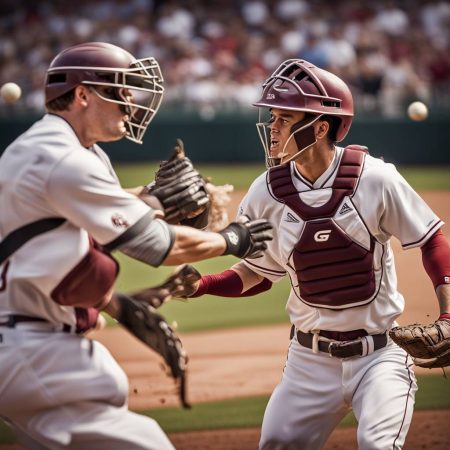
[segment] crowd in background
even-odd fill
[[[413,100],[421,100],[437,109],[450,108],[450,54],[449,50],[450,2],[438,0],[398,0],[372,1],[350,0],[90,0],[67,1],[63,0],[2,0],[0,4],[0,84],[13,80],[21,86],[24,94],[14,109],[44,110],[43,85],[45,71],[50,61],[60,50],[74,44],[87,41],[104,41],[119,45],[138,57],[154,56],[160,63],[166,82],[164,106],[200,110],[206,117],[220,111],[249,110],[261,91],[261,83],[284,59],[303,58],[342,77],[352,87],[358,112],[396,116],[404,114],[405,105]],[[0,111],[10,110],[11,106],[0,102]]]

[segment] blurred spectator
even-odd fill
[[[0,84],[10,81],[18,83],[24,92],[22,97],[15,105],[5,105],[0,99],[0,113],[23,110],[44,111],[42,87],[46,68],[51,60],[62,48],[84,41],[106,41],[126,48],[140,57],[152,55],[160,61],[167,87],[163,108],[196,109],[207,119],[220,112],[235,108],[251,110],[251,103],[259,96],[261,83],[280,62],[288,58],[304,58],[319,66],[335,72],[353,87],[357,112],[395,116],[403,113],[405,104],[413,99],[420,99],[442,108],[450,109],[450,59],[449,50],[450,2],[440,0],[387,0],[380,2],[305,0],[126,0],[80,0],[70,3],[60,0],[1,0],[0,5]]]

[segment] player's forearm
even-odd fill
[[[238,274],[242,282],[242,292],[245,292],[252,288],[256,286],[264,280],[264,277],[256,273],[250,269],[248,267],[244,262],[240,261],[233,265],[230,269]]]
[[[113,293],[109,302],[102,310],[112,317],[117,318],[120,312],[120,304],[118,300],[117,295],[116,293]]]
[[[450,314],[450,285],[448,284],[438,286],[436,290],[436,294],[438,299],[440,310],[440,314],[441,314],[445,313]]]
[[[196,292],[189,297],[198,297],[206,294],[224,297],[244,297],[256,295],[271,288],[272,284],[269,280],[260,276],[244,266],[242,263],[237,263],[233,268],[217,274],[207,275],[202,276],[198,284]]]
[[[138,187],[125,188],[123,189],[127,192],[138,197],[143,194],[144,190],[144,186],[136,186]]]
[[[176,235],[174,243],[167,257],[162,264],[167,265],[175,265],[184,263],[197,261],[223,255],[227,248],[225,240],[220,234],[211,232],[200,231],[190,227],[178,226],[174,227]]]

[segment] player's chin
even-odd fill
[[[112,142],[117,141],[123,138],[128,135],[128,131],[124,126],[120,126],[115,130],[110,132],[106,138],[102,139],[102,142]]]

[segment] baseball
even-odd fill
[[[10,82],[3,84],[3,85],[0,89],[0,95],[3,100],[8,103],[13,103],[17,101],[20,97],[21,95],[21,89],[18,84],[11,82]]]
[[[427,106],[423,103],[419,101],[415,101],[409,105],[407,112],[410,119],[416,121],[422,121],[426,119],[428,115],[428,110]]]

